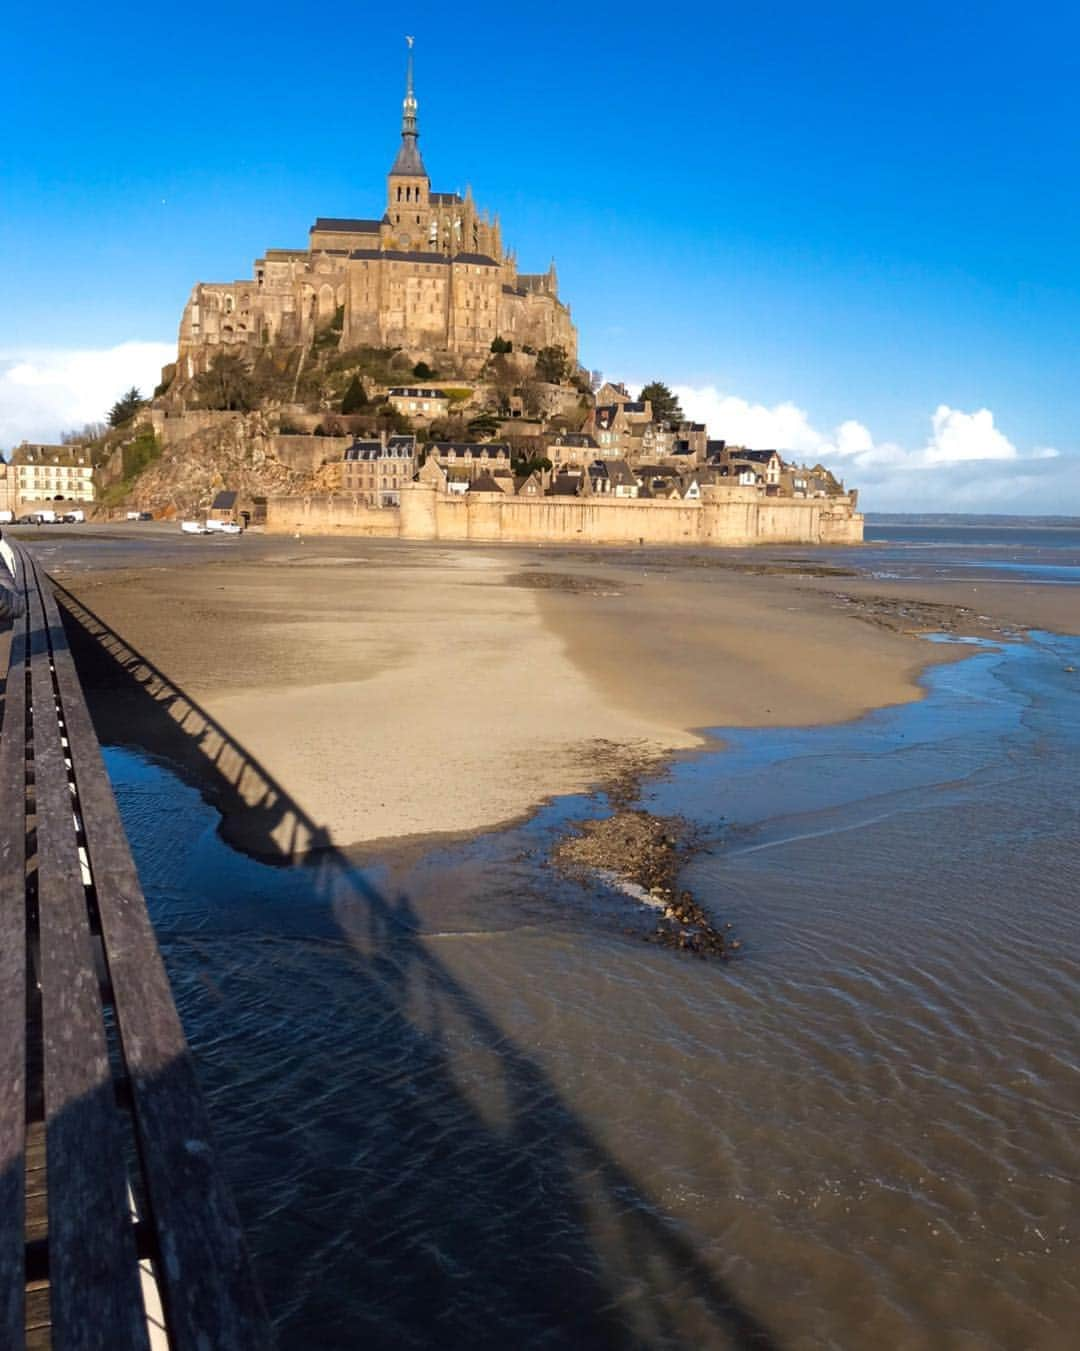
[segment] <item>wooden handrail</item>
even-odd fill
[[[235,1208],[216,1161],[207,1115],[108,777],[51,588],[33,555],[17,547],[18,580],[27,608],[12,633],[0,750],[0,1257],[0,1345],[22,1347],[26,1264],[22,1163],[26,1150],[26,994],[40,988],[48,1213],[47,1260],[52,1345],[56,1348],[144,1348],[152,1343],[182,1351],[266,1349],[273,1341]],[[141,1252],[150,1256],[140,1275],[136,1224]]]

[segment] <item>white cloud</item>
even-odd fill
[[[992,413],[986,408],[970,414],[940,404],[932,418],[933,433],[924,453],[927,464],[947,464],[961,461],[996,460],[1012,460],[1019,457],[1015,447],[994,425]]]
[[[913,448],[875,439],[867,425],[850,418],[828,433],[816,428],[805,411],[789,400],[771,407],[719,391],[715,386],[679,386],[674,389],[687,415],[708,425],[711,436],[736,444],[780,450],[799,460],[821,461],[861,491],[861,505],[868,510],[918,511],[941,510],[1080,514],[1080,458],[1046,446],[1023,452],[997,427],[990,409],[968,412],[942,404],[932,413],[926,443]]]
[[[129,341],[107,349],[62,349],[7,352],[0,350],[0,447],[10,448],[22,440],[54,441],[63,430],[79,429],[88,422],[103,421],[111,405],[133,384],[148,395],[159,382],[161,366],[175,359],[175,346],[167,343]]]

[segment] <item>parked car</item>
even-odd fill
[[[195,520],[186,520],[181,522],[180,528],[182,533],[194,535],[201,535],[209,533],[203,523]]]
[[[79,509],[65,514],[62,518],[62,523],[84,523],[86,519],[84,510]]]

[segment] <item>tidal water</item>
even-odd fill
[[[606,810],[600,797],[556,801],[523,826],[400,863],[361,867],[332,851],[310,866],[268,867],[223,843],[212,791],[131,747],[106,752],[169,971],[282,1347],[653,1348],[925,1348],[1065,1351],[1080,1328],[1080,1219],[1077,1206],[1080,1075],[1080,640],[1037,633],[929,671],[925,700],[831,728],[720,731],[725,747],[682,760],[644,789],[644,805],[697,822],[705,844],[682,881],[744,941],[737,961],[710,964],[643,943],[625,899],[562,880],[545,864],[551,842],[566,820]]]
[[[858,568],[882,579],[932,578],[936,580],[968,581],[978,579],[1056,584],[1080,584],[1080,518],[1061,518],[1053,523],[1043,518],[1007,518],[963,517],[878,517],[867,515],[864,547],[858,551]],[[836,560],[850,564],[850,551],[833,551]]]

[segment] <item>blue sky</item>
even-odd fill
[[[0,257],[4,278],[0,356],[0,445],[60,430],[49,422],[110,401],[160,359],[193,282],[244,276],[265,246],[301,246],[314,215],[377,214],[397,139],[406,31],[415,33],[422,150],[436,190],[472,186],[479,201],[497,209],[523,268],[541,270],[553,253],[580,330],[582,361],[619,379],[665,379],[728,440],[753,434],[840,461],[872,508],[926,491],[927,470],[960,509],[1080,510],[1080,385],[1075,364],[1080,315],[1080,15],[1066,4],[686,4],[679,8],[548,5],[538,12],[505,5],[367,7],[304,11],[272,3],[88,9],[62,3],[8,14],[0,101],[8,134],[0,167]]]

